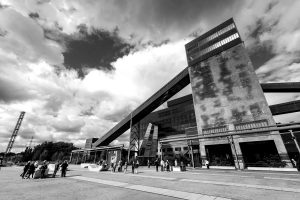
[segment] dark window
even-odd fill
[[[167,152],[172,152],[174,150],[171,148],[167,148]]]
[[[181,151],[181,147],[175,147],[175,151]]]
[[[184,150],[188,150],[188,147],[183,147]]]

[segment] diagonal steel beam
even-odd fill
[[[131,113],[132,114],[132,125],[134,125],[146,116],[181,90],[185,87],[190,83],[190,79],[188,69],[187,67],[183,70],[176,76],[159,90],[149,98],[142,104],[110,130],[103,136],[93,144],[93,148],[94,147],[107,145],[117,138],[130,128]],[[300,82],[293,82],[291,83],[265,83],[261,84],[262,88],[264,92],[300,92]]]

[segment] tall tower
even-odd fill
[[[238,131],[253,128],[276,125],[253,67],[237,29],[233,19],[230,19],[185,45],[188,63],[198,131],[199,135],[213,134],[231,131]],[[223,149],[228,149],[228,153],[225,157],[232,156],[235,162],[235,166],[239,168],[244,168],[245,162],[254,162],[252,156],[253,156],[249,150],[249,145],[260,147],[263,145],[257,141],[264,141],[277,151],[282,161],[289,163],[289,159],[280,135],[275,135],[269,132],[250,135],[242,135],[234,136],[229,144],[227,137],[200,140],[200,148],[202,160],[209,159],[209,154],[215,149],[214,145],[225,145]],[[226,146],[230,144],[234,145]]]
[[[9,153],[10,153],[11,150],[13,146],[14,142],[19,130],[22,123],[23,118],[24,118],[25,113],[23,110],[20,114],[19,118],[18,119],[15,127],[9,142],[7,148],[5,152],[5,155]]]

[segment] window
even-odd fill
[[[181,151],[181,147],[175,147],[175,151]]]
[[[171,148],[167,148],[167,152],[172,152],[174,150]]]
[[[188,150],[188,147],[183,147],[184,150]]]

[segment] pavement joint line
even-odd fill
[[[155,187],[150,186],[136,185],[128,183],[121,182],[115,181],[111,181],[99,179],[80,176],[75,176],[71,177],[67,177],[69,178],[77,180],[81,180],[86,181],[97,183],[107,185],[119,187],[127,189],[135,190],[145,192],[161,195],[167,196],[184,199],[191,200],[229,200],[231,199],[220,197],[212,196],[200,194],[181,191],[174,190]]]
[[[218,173],[216,174],[207,173],[201,172],[189,172],[189,174],[202,174],[216,176],[227,176],[234,177],[232,176],[237,177],[256,177],[254,176],[240,175],[241,176],[237,175],[233,175],[223,174],[219,173],[218,175]],[[186,173],[184,172],[178,172],[184,174]]]
[[[153,176],[149,175],[151,176],[147,175],[136,174],[126,173],[128,174],[120,173],[112,173],[110,174],[117,175],[123,175],[137,177],[152,178],[156,179],[169,180],[177,180],[178,178],[165,177]]]
[[[242,173],[251,174],[257,174],[255,175],[260,174],[258,175],[265,174],[271,174],[287,176],[293,176],[298,175],[299,177],[300,173],[287,173],[289,174],[282,172],[278,171],[277,173],[268,172],[256,171],[239,171],[241,172],[235,171],[230,171],[231,172],[229,173],[238,174],[244,174]],[[200,172],[200,169],[199,172],[192,171],[180,172],[183,173],[193,173],[197,174],[198,173],[202,173],[204,172]],[[214,171],[214,173],[219,174],[226,173],[230,172],[228,171]],[[204,174],[209,174],[210,172],[206,173]],[[205,171],[204,169],[203,171]]]
[[[284,176],[300,176],[300,173],[287,174],[278,172],[278,173],[267,172],[267,173],[256,171],[255,172],[245,171],[239,172],[231,171],[231,173],[240,175],[240,177],[255,177],[255,175],[268,175],[268,174]],[[227,174],[225,175],[221,173],[228,173],[228,171],[219,171],[212,174],[209,171],[208,173],[202,172],[197,172],[187,171],[185,172],[173,172],[175,173],[179,173],[186,174],[184,173],[195,174],[200,174],[211,175],[216,176],[214,175],[221,176],[236,176],[234,175],[229,175]],[[71,171],[76,171],[93,172],[91,171],[90,171],[82,169],[76,169]],[[255,174],[253,175],[242,175],[243,173],[250,174]],[[144,171],[153,171],[151,170],[145,169],[147,170],[141,170]]]
[[[255,172],[244,171],[240,172],[231,172],[237,174],[241,173],[256,174],[256,175],[259,174],[257,175],[268,174],[280,175],[283,176],[281,175],[286,176],[293,176],[297,175],[299,176],[300,174],[299,173],[287,174],[279,172],[277,173],[268,172],[266,173],[257,171]]]
[[[213,181],[200,180],[184,179],[179,179],[179,181],[188,182],[194,182],[208,184],[220,185],[231,186],[244,187],[260,189],[272,190],[288,192],[300,193],[300,189],[292,188],[275,187],[273,186],[255,185],[248,184],[232,183],[225,182]]]
[[[294,181],[300,182],[300,179],[294,179],[286,178],[272,177],[262,177],[265,179],[270,179],[274,180],[272,179],[277,180],[281,180]]]

